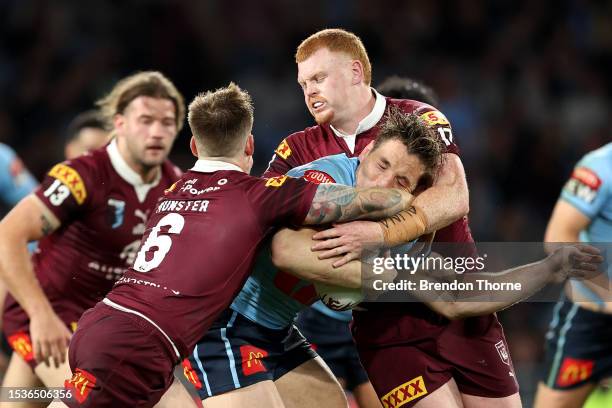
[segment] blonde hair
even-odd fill
[[[144,71],[129,76],[119,81],[107,95],[97,101],[96,104],[100,109],[100,111],[109,128],[113,118],[117,114],[123,114],[127,106],[135,99],[140,96],[145,96],[170,100],[174,104],[176,120],[177,131],[181,130],[184,124],[185,108],[184,98],[171,81],[161,73],[156,71]]]
[[[352,59],[359,60],[363,66],[364,76],[364,82],[369,86],[371,82],[372,70],[370,61],[365,48],[360,38],[352,33],[342,29],[324,29],[306,38],[298,47],[295,56],[296,63],[301,63],[321,48],[326,48],[333,52],[341,52],[346,54]]]
[[[188,120],[192,133],[195,138],[199,148],[203,148],[207,156],[218,157],[230,157],[236,154],[242,147],[240,142],[246,138],[251,131],[254,118],[254,111],[250,94],[232,82],[226,87],[198,94],[189,105],[188,112]]]

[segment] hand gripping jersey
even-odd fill
[[[153,211],[140,249],[133,267],[128,270],[104,300],[108,306],[137,315],[153,324],[173,346],[176,354],[184,358],[223,310],[229,306],[251,272],[260,244],[273,228],[291,224],[300,226],[307,214],[317,188],[316,184],[286,176],[264,179],[249,176],[233,164],[200,160],[165,195]]]
[[[374,91],[376,98],[376,102],[373,110],[359,125],[356,136],[341,137],[337,136],[333,128],[328,124],[314,126],[290,135],[280,143],[263,177],[270,177],[286,174],[289,169],[309,163],[321,157],[343,153],[350,157],[358,156],[369,143],[377,137],[380,125],[384,122],[390,108],[395,107],[406,113],[413,113],[421,118],[434,129],[443,141],[446,147],[446,153],[451,153],[459,155],[459,150],[452,133],[450,123],[443,114],[431,106],[417,101],[386,98]],[[446,227],[436,231],[435,242],[473,242],[467,219],[463,217]]]
[[[164,162],[156,180],[149,184],[143,183],[139,175],[129,168],[117,150],[116,143],[112,141],[109,145],[72,160],[55,165],[48,173],[35,194],[61,222],[60,228],[39,241],[39,248],[32,257],[36,276],[49,299],[66,303],[66,307],[86,310],[102,299],[127,267],[132,264],[144,230],[146,221],[159,197],[179,177],[180,171],[168,161]]]
[[[257,259],[251,275],[238,295],[232,303],[231,308],[254,322],[271,329],[280,329],[285,328],[293,322],[298,312],[315,302],[318,298],[313,285],[309,282],[300,279],[275,268],[271,261],[269,242],[257,253]],[[359,163],[358,158],[349,158],[345,153],[322,158],[290,170],[287,175],[294,177],[300,177],[315,183],[336,183],[355,187],[355,173]],[[335,312],[320,304],[320,309],[326,309],[324,313],[343,320],[350,320],[350,311],[346,313]]]
[[[37,182],[27,170],[19,158],[11,148],[6,145],[0,143],[0,201],[11,207],[13,206],[37,187]]]

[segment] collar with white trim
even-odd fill
[[[162,174],[161,166],[158,170],[155,179],[149,183],[145,183],[140,175],[129,166],[118,150],[116,139],[114,139],[107,145],[106,149],[113,167],[120,177],[133,186],[140,202],[144,202],[148,191],[158,185],[158,184],[161,179]]]
[[[376,89],[372,88],[371,89],[376,98],[374,107],[370,113],[364,118],[360,121],[356,130],[355,134],[346,134],[329,125],[336,136],[344,138],[354,136],[367,131],[374,127],[381,119],[384,114],[386,107],[386,98],[375,90]]]
[[[245,172],[240,167],[232,163],[221,161],[201,159],[198,159],[195,164],[191,169],[191,170],[199,172],[213,172],[223,170],[232,170],[241,172]]]

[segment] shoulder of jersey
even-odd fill
[[[287,138],[292,144],[296,144],[313,141],[313,139],[324,137],[327,133],[325,127],[320,125],[316,125],[314,126],[308,127],[301,131],[296,132],[288,136]]]
[[[588,153],[578,162],[576,167],[580,168],[583,167],[590,168],[603,180],[612,180],[612,143],[610,143]]]
[[[168,159],[167,158],[162,165],[162,173],[169,178],[172,182],[176,181],[180,179],[184,173],[181,169],[172,162]]]
[[[418,101],[414,100],[404,99],[399,99],[387,98],[387,102],[389,106],[394,106],[398,107],[403,111],[407,113],[413,113],[417,114],[421,112],[432,110],[437,110],[436,108],[423,102]]]

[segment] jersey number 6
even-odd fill
[[[180,214],[174,213],[170,213],[163,217],[151,231],[148,237],[138,253],[133,267],[135,271],[144,272],[148,272],[152,269],[158,267],[170,249],[172,244],[172,239],[167,235],[158,235],[162,228],[168,226],[168,234],[179,234],[182,230],[184,226],[184,218]],[[146,260],[147,252],[151,251],[155,246],[153,256],[150,260]]]

